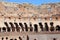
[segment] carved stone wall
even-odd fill
[[[26,3],[21,4],[15,3],[1,2],[0,3],[0,39],[3,40],[3,39],[6,40],[60,40],[60,36],[59,38],[60,34],[59,30],[60,32],[60,3],[53,3],[38,5],[38,6]]]

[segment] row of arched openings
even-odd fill
[[[2,29],[4,33],[4,31],[6,31],[6,28],[9,33],[12,30],[13,33],[15,31],[15,28],[17,32],[20,32],[20,27],[22,29],[23,32],[25,28],[25,31],[28,31],[28,29],[32,32],[34,30],[35,32],[38,32],[38,25],[37,24],[34,24],[34,29],[31,23],[29,25],[30,25],[30,27],[28,27],[27,23],[24,23],[24,25],[22,23],[19,23],[19,25],[16,22],[13,24],[12,22],[9,22],[9,23],[11,27],[10,28],[7,22],[4,22],[4,23],[6,27],[4,27]],[[40,22],[40,23],[38,23],[41,30],[41,31],[49,31],[50,30],[50,31],[53,31],[56,30],[56,31],[60,31],[60,26],[59,25],[56,25],[56,27],[54,27],[54,23],[53,22],[50,22],[50,27],[48,26],[47,22],[44,23],[45,24],[45,27],[43,27],[43,24]],[[0,28],[0,31],[1,31],[1,28]],[[14,26],[14,25],[16,25]],[[25,26],[25,27],[24,27]]]
[[[6,38],[3,37],[0,39],[5,40],[19,40],[17,39],[22,40],[22,39],[19,35],[18,39],[16,38],[10,38],[6,37]]]
[[[5,37],[0,38],[3,40],[9,40],[9,39],[12,40],[22,40],[22,37],[19,36],[18,39],[16,38],[10,38],[8,39],[8,37],[4,38]],[[29,36],[27,34],[26,39],[27,40],[29,40]]]

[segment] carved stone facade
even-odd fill
[[[0,36],[1,40],[57,40],[55,39],[60,40],[59,38],[60,36],[59,37],[60,34],[59,30],[60,32],[60,3],[54,3],[44,4],[36,6],[31,4],[26,3],[20,4],[14,3],[0,2],[0,33],[1,31]],[[16,39],[17,38],[19,39]]]

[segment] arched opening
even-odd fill
[[[11,17],[7,17],[10,19],[11,19]],[[12,12],[11,11],[11,13],[12,13]]]
[[[31,22],[30,25],[30,31],[33,31],[33,28]]]
[[[50,22],[50,26],[53,26],[53,22]]]
[[[7,32],[10,32],[11,31],[10,27],[7,27]]]
[[[19,24],[22,29],[23,32],[24,30],[24,28],[22,23],[19,23]]]
[[[28,31],[28,27],[26,23],[24,23],[25,27],[25,30]]]
[[[5,26],[8,27],[9,27],[8,23],[6,22],[4,22]]]
[[[3,36],[2,39],[3,40],[4,40]]]
[[[10,28],[7,22],[4,22],[5,26],[7,27],[7,31],[10,32]]]
[[[46,16],[45,19],[46,20],[47,20]]]
[[[20,32],[20,28],[18,24],[15,22],[14,23],[16,27],[16,31],[19,32]]]
[[[38,25],[36,24],[34,24],[34,31],[37,32],[38,32]]]
[[[9,22],[10,26],[13,28],[14,28],[14,24],[11,22]]]
[[[34,40],[36,40],[35,38]]]
[[[39,25],[41,29],[41,31],[43,31],[43,27],[42,23],[39,23]]]
[[[49,28],[47,23],[45,23],[45,31],[49,31]]]
[[[8,40],[8,37],[6,37],[6,40]]]
[[[16,31],[15,30],[14,24],[11,22],[9,22],[10,25],[12,29],[12,32]]]
[[[58,20],[58,17],[56,17],[56,20]]]
[[[6,27],[4,27],[2,28],[3,32],[6,32]]]
[[[60,26],[58,24],[56,27],[56,31],[60,31]]]
[[[50,30],[50,31],[54,31],[54,29],[53,22],[50,22],[50,27],[51,25]]]
[[[19,36],[19,40],[22,40],[21,36],[20,38]]]
[[[13,39],[16,40],[18,39]]]
[[[56,40],[56,38],[53,38],[53,40]]]

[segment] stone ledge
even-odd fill
[[[47,32],[43,31],[45,32],[2,32],[1,31],[0,36],[12,36],[23,35],[31,35],[42,34],[60,34],[60,32],[55,32],[57,31],[53,32]]]

